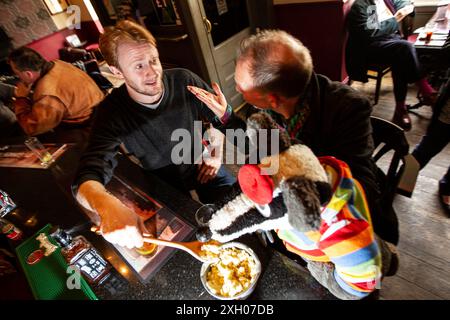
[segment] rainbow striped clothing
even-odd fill
[[[348,164],[333,157],[319,157],[320,162],[327,172],[334,191],[331,200],[322,208],[321,219],[321,228],[317,231],[302,232],[293,229],[277,231],[278,236],[282,239],[287,249],[309,260],[324,262],[332,262],[335,266],[335,278],[338,283],[346,292],[362,298],[374,290],[381,277],[381,255],[372,227],[369,209],[365,198],[365,194],[359,182],[352,177]]]

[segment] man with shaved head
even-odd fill
[[[380,181],[379,172],[372,159],[373,145],[370,118],[372,108],[370,102],[364,95],[341,83],[332,81],[326,77],[315,73],[311,56],[309,50],[296,38],[284,31],[278,30],[265,30],[244,40],[241,45],[236,63],[235,76],[236,88],[247,102],[270,113],[280,126],[286,129],[292,139],[298,140],[310,147],[317,156],[333,156],[347,163],[351,169],[354,177],[361,183],[367,195],[375,230],[381,238],[394,243],[398,243],[398,223],[391,205],[385,206],[380,199]],[[235,116],[218,86],[213,86],[216,95],[199,88],[189,87],[190,91],[209,107],[218,117],[224,119],[226,127],[242,127],[246,125]]]

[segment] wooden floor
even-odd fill
[[[450,299],[450,218],[441,206],[438,199],[438,181],[445,173],[450,163],[450,143],[444,150],[434,158],[430,162],[420,173],[412,198],[397,195],[394,204],[400,222],[400,240],[398,248],[400,259],[400,267],[397,275],[384,279],[381,289],[381,299]],[[425,106],[410,114],[412,122],[412,130],[407,135],[411,152],[425,132],[431,117],[431,108]],[[392,79],[387,74],[383,79],[380,97],[378,104],[374,106],[373,115],[391,120],[394,110],[394,99],[392,91]],[[363,91],[372,98],[375,92],[373,79],[371,82],[364,84],[356,82],[351,85],[355,88]],[[407,103],[413,104],[417,102],[416,95],[416,89],[413,84],[409,89]]]

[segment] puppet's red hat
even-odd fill
[[[261,175],[261,169],[256,165],[247,164],[241,167],[238,174],[238,178],[239,184],[244,194],[254,202],[261,205],[265,205],[270,203],[273,198],[274,183],[269,175]]]

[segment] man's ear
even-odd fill
[[[28,79],[32,79],[34,75],[33,71],[29,70],[27,70],[23,72],[26,74],[26,75]]]
[[[279,107],[280,103],[280,99],[277,94],[273,93],[268,93],[267,95],[267,99],[269,103],[271,108],[273,109],[277,109]]]
[[[30,85],[36,81],[40,76],[40,72],[39,72],[28,70],[23,71],[23,72],[27,81],[28,85]]]
[[[116,76],[122,79],[124,78],[122,73],[117,67],[113,66],[109,66],[110,71]]]

